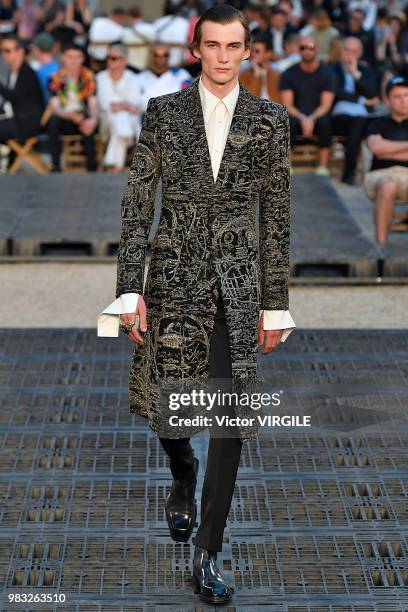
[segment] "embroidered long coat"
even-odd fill
[[[148,327],[143,345],[135,345],[129,373],[129,411],[146,417],[152,430],[157,431],[161,408],[158,401],[158,389],[163,380],[174,381],[206,380],[209,376],[209,348],[218,297],[221,290],[229,334],[234,392],[250,392],[259,382],[257,366],[259,309],[288,310],[290,215],[289,122],[287,107],[253,95],[241,84],[217,178],[214,182],[197,79],[187,89],[149,99],[122,203],[122,228],[118,252],[116,297],[128,292],[143,293],[147,308]],[[154,214],[156,186],[162,176],[162,205],[159,226],[151,246],[152,256],[143,292],[145,252]],[[258,435],[257,426],[240,426],[240,439],[249,440]],[[257,236],[257,210],[259,198],[259,242]]]

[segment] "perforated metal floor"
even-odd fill
[[[126,388],[131,346],[127,339],[96,339],[95,330],[1,330],[0,406],[0,610],[66,610],[90,612],[123,612],[206,609],[193,592],[190,579],[192,544],[175,544],[168,535],[163,500],[171,484],[167,459],[145,422],[128,414]],[[235,586],[236,595],[228,610],[290,612],[395,612],[408,610],[408,378],[408,331],[304,331],[298,330],[275,354],[261,358],[261,371],[285,389],[287,409],[318,415],[322,425],[312,431],[280,431],[245,445],[219,564]],[[202,434],[192,439],[200,464],[200,479],[196,497],[200,497],[208,441]],[[54,597],[49,603],[22,603],[24,594]],[[20,602],[11,605],[9,595],[19,596]],[[327,413],[335,416],[329,423]]]

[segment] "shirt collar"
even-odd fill
[[[239,85],[239,81],[237,81],[236,85],[232,91],[222,98],[218,98],[203,85],[201,75],[199,81],[199,89],[205,124],[207,123],[218,102],[222,99],[231,117],[233,115],[238,98],[240,89]]]

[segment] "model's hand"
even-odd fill
[[[263,327],[263,312],[259,319],[258,328],[258,342],[261,347],[261,353],[265,354],[269,353],[276,349],[281,339],[283,333],[283,329],[277,330],[264,330]]]
[[[134,323],[137,315],[139,315],[139,323],[140,331],[135,325],[132,329],[128,336],[131,340],[140,345],[144,344],[144,339],[140,332],[146,332],[147,328],[147,310],[145,302],[142,295],[139,295],[137,303],[137,307],[135,313],[127,313],[120,315],[120,320],[124,323]]]

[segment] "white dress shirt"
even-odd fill
[[[239,93],[239,83],[238,79],[235,88],[221,99],[214,95],[203,84],[200,76],[199,83],[199,90],[214,179],[216,181],[225,146],[226,141]],[[135,312],[139,293],[127,293],[121,295],[98,316],[98,336],[119,336],[119,314]],[[260,317],[264,313],[263,330],[284,330],[281,337],[283,343],[296,326],[288,310],[260,310]]]

